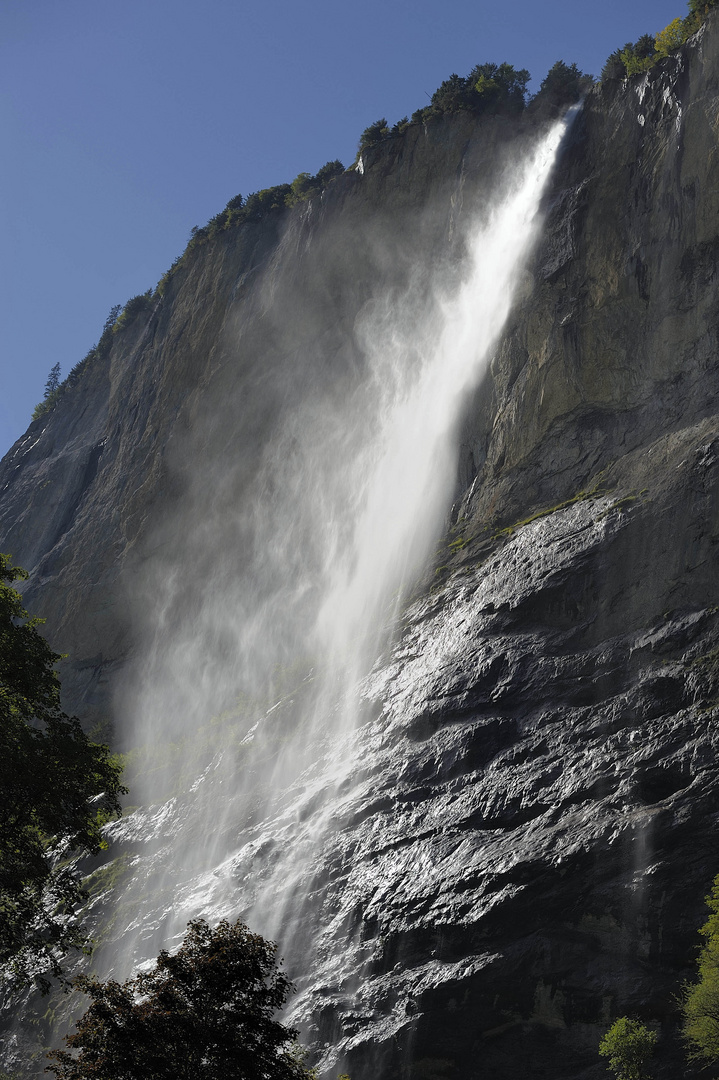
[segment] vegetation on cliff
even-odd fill
[[[48,1068],[61,1080],[88,1080],[99,1077],[137,1080],[188,1077],[210,1080],[313,1080],[316,1074],[303,1063],[304,1053],[295,1042],[297,1031],[273,1019],[294,988],[285,973],[279,969],[275,944],[252,932],[240,922],[221,921],[213,931],[202,918],[189,923],[184,943],[174,955],[162,950],[154,967],[121,984],[111,980],[105,983],[90,977],[77,977],[74,985],[92,998],[92,1004],[78,1022],[76,1032],[65,1039],[72,1052],[57,1050],[48,1056],[55,1061]]]
[[[719,1059],[719,875],[714,879],[711,893],[705,898],[711,914],[699,931],[705,942],[698,957],[698,977],[695,983],[685,985],[682,992],[681,1005],[683,1020],[683,1034],[688,1048],[690,1060],[698,1062],[705,1066],[716,1064]]]
[[[342,161],[334,160],[327,163],[313,175],[303,171],[290,183],[281,184],[251,194],[245,198],[239,194],[230,199],[223,210],[211,218],[204,227],[193,227],[187,247],[161,279],[157,287],[158,294],[162,295],[166,285],[175,270],[195,247],[214,238],[218,234],[237,225],[259,221],[268,214],[286,209],[311,198],[321,195],[330,181],[345,171]]]
[[[689,14],[683,18],[676,17],[663,29],[655,34],[644,34],[634,43],[629,42],[611,54],[605,64],[601,74],[602,82],[621,79],[646,72],[660,60],[666,57],[686,42],[701,26],[710,10],[715,7],[719,0],[688,0]]]
[[[612,1026],[603,1038],[599,1047],[599,1053],[609,1059],[609,1068],[616,1074],[616,1080],[649,1080],[648,1063],[653,1054],[657,1039],[657,1034],[638,1021],[627,1017],[620,1017]]]
[[[51,371],[46,384],[44,399],[34,408],[32,419],[36,420],[51,410],[69,389],[77,385],[83,375],[98,361],[106,358],[109,354],[113,341],[114,335],[129,327],[142,313],[147,313],[152,307],[155,300],[152,289],[132,298],[124,305],[114,305],[104,323],[100,339],[71,370],[65,380],[59,382],[60,365],[56,364]]]
[[[529,103],[536,105],[543,102],[561,106],[575,102],[592,86],[592,76],[582,73],[576,64],[568,65],[560,60],[555,63],[541,84],[539,92],[530,99],[526,88],[531,76],[526,69],[517,70],[509,63],[487,63],[475,66],[465,78],[453,73],[434,93],[429,105],[414,112],[411,118],[405,117],[391,127],[384,117],[363,130],[359,143],[359,151],[402,133],[412,124],[425,123],[439,117],[460,112],[467,112],[477,115],[519,115]]]
[[[705,899],[711,914],[699,931],[704,941],[697,960],[698,976],[695,982],[685,983],[677,1000],[682,1022],[682,1034],[689,1062],[708,1067],[719,1063],[719,874],[713,880],[711,892]],[[623,1016],[615,1020],[600,1042],[599,1054],[609,1059],[609,1068],[615,1073],[617,1080],[649,1080],[649,1065],[658,1041],[658,1034],[634,1018]]]
[[[9,556],[0,554],[0,965],[25,980],[40,967],[59,975],[61,957],[72,947],[84,947],[87,938],[71,917],[86,896],[74,871],[62,862],[74,851],[97,853],[105,846],[100,829],[105,822],[120,813],[120,767],[110,758],[107,747],[90,742],[76,718],[65,715],[60,708],[60,684],[54,668],[60,656],[52,651],[37,629],[41,620],[29,616],[13,583],[27,577],[26,571],[11,565]],[[41,976],[35,981],[47,988],[47,979]]]
[[[592,87],[593,76],[581,72],[577,65],[558,60],[548,72],[535,95],[530,98],[527,88],[531,74],[525,69],[516,69],[507,62],[478,64],[464,78],[454,73],[436,89],[428,105],[390,125],[384,116],[365,128],[359,139],[358,153],[404,133],[410,126],[463,111],[478,115],[518,115],[528,106],[536,108],[540,105],[561,107],[577,101]],[[44,398],[35,408],[32,418],[37,419],[47,413],[93,363],[107,355],[114,334],[128,326],[142,312],[148,311],[156,300],[162,297],[170,281],[195,249],[234,227],[255,222],[323,194],[329,183],[346,171],[340,160],[328,161],[315,175],[301,171],[291,183],[284,183],[244,196],[238,193],[202,227],[193,226],[187,246],[158,282],[156,289],[131,298],[124,307],[113,308],[99,341],[73,369],[63,382],[58,382],[59,368],[54,366],[55,383],[46,385]],[[677,49],[698,29],[719,0],[688,0],[689,13],[683,18],[676,18],[657,34],[644,34],[634,43],[628,42],[609,56],[601,73],[602,82],[621,79],[644,72]]]

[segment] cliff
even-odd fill
[[[547,193],[543,231],[487,376],[465,411],[455,504],[438,564],[405,607],[395,641],[361,684],[363,723],[345,738],[358,765],[322,812],[322,844],[307,841],[318,789],[308,780],[263,810],[243,779],[230,791],[226,774],[118,822],[111,831],[133,870],[107,935],[118,942],[144,905],[144,947],[150,955],[169,916],[166,890],[149,888],[162,866],[179,906],[190,902],[209,916],[257,910],[268,874],[293,848],[304,899],[284,919],[295,927],[285,954],[301,989],[291,1011],[328,1070],[344,1066],[354,1080],[461,1077],[587,1079],[606,1074],[595,1050],[610,1017],[633,1013],[662,1026],[660,1077],[683,1075],[674,995],[691,968],[704,895],[719,867],[716,721],[719,707],[717,256],[719,249],[719,26],[715,15],[686,46],[643,76],[592,90],[563,147]],[[416,307],[434,308],[429,286],[439,266],[448,281],[463,262],[465,223],[481,212],[504,171],[535,142],[545,122],[530,113],[512,123],[460,116],[413,128],[363,154],[363,169],[333,182],[321,200],[225,233],[192,254],[151,310],[118,336],[111,352],[12,448],[0,468],[0,546],[31,571],[26,606],[46,618],[51,644],[70,655],[62,678],[68,705],[90,725],[113,720],[118,744],[134,741],[123,729],[130,676],[139,678],[149,622],[191,620],[208,590],[246,572],[247,528],[233,513],[271,461],[279,473],[295,445],[283,426],[290,404],[320,386],[325,404],[348,397],[357,385],[363,314],[410,290]],[[213,789],[211,819],[216,873],[174,867],[172,839]],[[181,602],[151,595],[154,567],[163,562],[188,572]],[[224,687],[211,663],[197,675],[208,713],[224,708]],[[297,690],[264,725],[291,724]],[[183,707],[168,690],[156,708],[169,716]],[[209,523],[223,559],[206,564]],[[216,664],[228,663],[219,629]]]

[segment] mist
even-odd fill
[[[319,881],[325,839],[341,804],[363,777],[357,732],[382,709],[365,695],[362,682],[390,643],[413,589],[431,585],[433,553],[457,492],[459,425],[494,353],[540,228],[542,194],[571,117],[535,139],[522,159],[497,169],[492,196],[467,206],[434,204],[418,219],[333,224],[323,207],[309,205],[293,217],[258,280],[237,282],[238,307],[228,315],[221,346],[212,358],[215,385],[193,404],[187,438],[170,450],[167,466],[178,508],[158,526],[131,575],[137,639],[142,643],[116,701],[129,748],[130,801],[141,808],[110,829],[117,840],[142,839],[123,913],[128,923],[107,961],[120,976],[179,940],[190,917],[242,917],[253,929],[278,941],[291,974],[301,981],[316,960],[318,911],[307,900]]]

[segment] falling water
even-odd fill
[[[429,560],[455,493],[459,424],[502,332],[539,227],[542,194],[570,118],[557,122],[520,165],[504,176],[491,208],[484,211],[467,240],[460,280],[449,289],[429,258],[418,277],[409,267],[402,288],[367,298],[352,329],[353,344],[333,343],[335,364],[312,362],[312,343],[321,341],[310,311],[292,312],[272,266],[267,273],[256,317],[286,352],[279,375],[250,364],[241,379],[236,421],[213,417],[203,438],[224,448],[188,474],[181,516],[167,528],[141,579],[147,646],[133,676],[134,740],[156,764],[137,779],[135,802],[164,803],[133,815],[115,827],[120,838],[155,830],[138,896],[143,907],[126,918],[120,938],[127,968],[177,940],[189,917],[243,916],[256,930],[277,937],[296,972],[311,961],[302,898],[335,796],[356,770],[354,733],[362,718],[356,685],[388,643],[403,596]],[[299,351],[290,357],[281,313],[298,326]],[[188,756],[201,773],[184,794],[181,773]],[[234,326],[238,357],[250,353],[246,328]],[[207,759],[190,746],[198,729]]]

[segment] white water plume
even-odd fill
[[[565,121],[554,128],[509,182],[505,195],[470,239],[466,278],[455,295],[442,298],[436,335],[422,341],[376,338],[367,344],[372,375],[380,388],[380,414],[371,442],[350,478],[358,497],[348,543],[329,570],[327,594],[319,614],[319,624],[333,652],[335,663],[347,661],[356,676],[360,672],[353,662],[370,638],[370,656],[377,643],[377,628],[386,599],[423,565],[440,529],[452,497],[457,455],[457,428],[467,399],[482,377],[512,305],[525,258],[536,236],[539,200],[565,128]]]
[[[156,769],[146,769],[138,795],[149,803],[181,789],[183,762],[198,727],[215,757],[175,815],[149,872],[159,907],[145,928],[139,918],[121,946],[134,961],[177,938],[188,918],[200,914],[210,919],[241,912],[259,932],[276,935],[299,966],[309,947],[304,941],[291,948],[293,919],[300,936],[301,894],[340,785],[354,774],[354,730],[358,720],[356,684],[388,641],[394,611],[433,551],[455,493],[459,426],[470,395],[480,383],[506,320],[538,229],[541,197],[569,120],[557,122],[521,164],[503,177],[501,190],[468,238],[461,280],[449,290],[433,277],[430,252],[425,267],[405,272],[405,287],[369,297],[354,325],[351,348],[340,338],[320,345],[330,332],[292,293],[269,268],[257,322],[284,360],[275,372],[263,363],[246,365],[234,424],[229,410],[216,422],[218,452],[192,469],[182,513],[173,523],[171,554],[151,558],[143,579],[143,595],[155,598],[145,616],[154,626],[142,665],[138,665],[134,738],[138,745],[172,746]],[[238,356],[250,355],[249,329],[237,328]],[[226,710],[212,726],[210,714]]]

